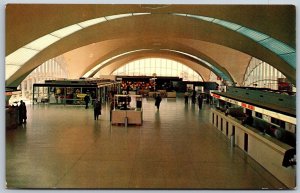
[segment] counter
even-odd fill
[[[126,124],[126,119],[124,118],[127,118],[127,124],[131,124],[142,125],[143,118],[142,117],[142,109],[136,109],[134,110],[113,110],[112,113],[111,123],[114,124]]]
[[[291,166],[287,168],[281,165],[286,151],[292,148],[292,147],[274,138],[264,134],[254,128],[247,125],[242,125],[240,120],[230,116],[227,116],[222,112],[215,109],[211,109],[210,116],[210,122],[230,140],[230,136],[234,135],[234,144],[243,150],[272,174],[289,188],[296,188],[296,168]]]

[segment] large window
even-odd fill
[[[250,62],[245,74],[243,84],[244,86],[253,87],[268,88],[276,90],[278,89],[278,78],[286,78],[282,73],[272,66],[260,60],[253,57]]]
[[[64,78],[68,78],[68,74],[65,63],[64,58],[61,56],[57,56],[59,57],[53,58],[45,62],[33,70],[21,83],[18,88],[19,89],[21,90],[21,93],[17,95],[13,95],[8,103],[11,104],[15,101],[24,100],[31,100],[33,91],[32,85],[35,83],[44,83],[45,80],[54,80]]]
[[[179,77],[183,79],[185,81],[203,81],[202,77],[196,72],[190,68],[183,64],[173,60],[161,58],[145,58],[147,59],[142,59],[131,62],[119,68],[112,73],[114,75],[118,75],[139,76],[153,76],[154,72],[157,76],[166,76]]]

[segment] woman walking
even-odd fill
[[[94,120],[98,120],[99,116],[100,114],[101,116],[101,101],[98,101],[98,99],[95,99],[94,104]]]

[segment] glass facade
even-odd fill
[[[45,80],[53,80],[65,78],[68,78],[68,75],[66,67],[64,60],[62,56],[61,56],[54,58],[47,61],[42,64],[32,71],[21,83],[18,88],[21,91],[20,95],[13,95],[10,100],[9,102],[10,104],[14,102],[14,101],[25,100],[32,100],[33,88],[33,84],[36,83],[44,83]]]
[[[268,88],[276,90],[278,89],[278,78],[286,78],[282,73],[272,66],[267,63],[260,60],[256,58],[252,57],[249,64],[244,77],[243,85],[249,87],[253,87]]]
[[[119,68],[112,73],[114,75],[118,75],[139,76],[153,76],[154,72],[157,76],[162,76],[179,77],[183,79],[185,81],[203,81],[202,77],[196,72],[190,68],[183,64],[173,60],[161,58],[145,58],[147,59],[142,59],[134,61],[131,62]]]

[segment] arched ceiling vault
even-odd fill
[[[295,48],[295,41],[296,37],[295,28],[295,16],[296,14],[294,6],[266,5],[178,5],[171,5],[158,9],[149,9],[147,5],[138,5],[134,4],[130,5],[99,5],[93,4],[87,5],[79,4],[75,5],[67,4],[8,4],[6,7],[6,56],[26,44],[48,33],[70,25],[91,19],[105,16],[126,13],[144,12],[161,13],[187,13],[191,14],[217,18],[224,20],[231,21],[268,34],[273,37],[282,41]]]
[[[209,75],[211,71],[206,65],[200,62],[195,59],[181,54],[168,51],[165,51],[157,52],[154,50],[143,50],[145,51],[140,51],[137,53],[127,54],[129,55],[119,57],[115,59],[100,67],[101,68],[92,75],[95,76],[102,74],[100,75],[110,74],[117,69],[122,66],[130,62],[140,59],[153,57],[154,58],[164,58],[177,61],[189,67],[195,71],[201,76],[203,80],[208,81],[209,79]]]
[[[146,52],[150,52],[154,54],[157,53],[163,54],[164,53],[170,55],[171,50],[189,53],[191,55],[196,56],[206,61],[220,70],[225,75],[231,80],[238,81],[229,74],[227,69],[224,68],[222,64],[220,64],[211,58],[207,55],[202,53],[203,48],[204,46],[205,50],[208,46],[206,43],[202,48],[199,41],[199,49],[195,49],[179,42],[185,42],[185,39],[178,40],[178,42],[174,41],[175,40],[170,39],[166,42],[162,41],[161,40],[159,45],[152,41],[143,41],[135,39],[131,41],[139,43],[130,43],[128,46],[128,43],[124,42],[126,44],[118,44],[118,47],[114,50],[111,51],[104,55],[102,55],[84,70],[81,76],[83,76],[95,66],[100,63],[123,53],[129,53],[121,57],[125,57],[131,54],[138,54]],[[207,65],[200,61],[197,61],[196,59],[189,56],[178,53],[173,52],[173,55],[181,55],[199,64],[207,67]],[[214,47],[213,52],[219,51],[219,49],[228,50],[228,48],[223,47],[213,44],[215,45],[209,44]],[[249,57],[244,54],[239,53],[239,55],[247,58],[246,60],[248,63]],[[73,58],[76,57],[76,54],[71,54],[69,57]],[[213,68],[214,73],[218,74],[217,73]],[[138,49],[143,48],[142,51]],[[233,53],[237,52],[232,50]],[[244,66],[241,63],[240,66]],[[92,73],[92,75],[94,74],[96,73]],[[237,79],[240,81],[242,80]]]
[[[122,66],[133,61],[148,58],[163,58],[173,60],[181,63],[187,66],[195,71],[201,76],[204,81],[209,81],[209,77],[211,72],[212,71],[206,68],[201,65],[199,65],[197,61],[190,60],[190,58],[185,58],[187,57],[174,53],[159,53],[148,51],[150,52],[141,52],[138,54],[132,54],[129,56],[120,58],[111,64],[101,68],[95,75],[94,77],[100,77],[103,75],[109,75]]]
[[[255,57],[269,63],[279,70],[294,83],[296,79],[295,70],[275,54],[250,39],[235,32],[214,24],[189,18],[165,14],[152,14],[118,19],[102,23],[83,29],[60,40],[51,45],[32,58],[26,63],[6,81],[6,85],[18,85],[24,76],[30,72],[39,65],[49,59],[84,46],[99,42],[113,41],[111,52],[105,55],[118,55],[113,50],[117,51],[119,46],[116,40],[123,42],[127,42],[127,50],[129,50],[131,43],[137,45],[140,43],[140,50],[144,39],[147,42],[153,42],[148,46],[157,49],[158,45],[164,45],[165,48],[173,49],[174,44],[181,44],[180,51],[190,53],[192,49],[197,51],[192,55],[205,55],[209,58],[220,60],[216,64],[224,65],[222,67],[232,74],[230,65],[223,64],[221,57],[213,56],[212,51],[208,56],[204,48],[200,49],[198,44],[207,45],[211,50],[215,45],[221,45],[225,48],[222,53],[226,53],[230,49],[237,50],[242,54]],[[131,12],[182,13],[186,13],[200,15],[222,19],[243,25],[269,35],[282,41],[295,48],[295,10],[293,6],[219,6],[197,5],[171,5],[161,9],[149,9],[142,5],[24,5],[8,5],[6,9],[6,56],[30,42],[44,35],[72,24],[99,17]],[[141,42],[130,42],[129,40],[142,40]],[[86,64],[85,69],[95,61]],[[280,15],[280,17],[274,17],[274,15]],[[228,58],[225,54],[222,58]]]

